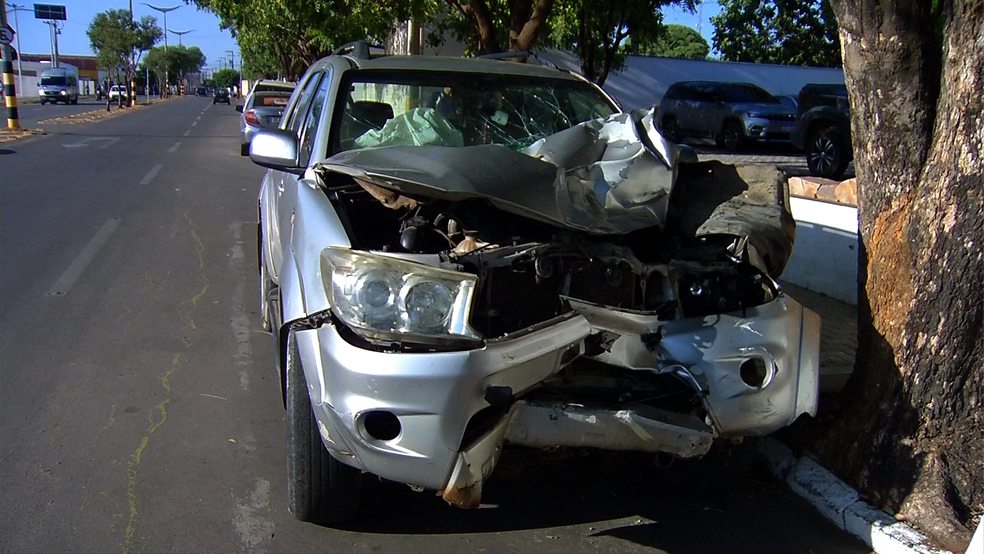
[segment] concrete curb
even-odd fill
[[[953,554],[948,551],[935,550],[928,545],[928,539],[917,531],[886,513],[872,507],[860,499],[859,493],[821,466],[814,460],[806,456],[797,458],[791,449],[774,437],[768,437],[760,442],[759,455],[773,475],[787,484],[793,491],[812,505],[825,517],[841,529],[855,536],[869,546],[878,554]]]

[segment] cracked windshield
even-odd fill
[[[614,113],[613,105],[596,89],[578,81],[561,81],[554,83],[544,79],[509,78],[504,76],[487,77],[472,74],[450,73],[429,75],[423,72],[399,78],[392,75],[366,76],[357,75],[344,99],[344,109],[340,135],[340,151],[383,146],[470,146],[486,144],[500,144],[515,150],[522,150],[538,140],[582,122]]]

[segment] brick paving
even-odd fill
[[[822,390],[837,390],[842,386],[853,369],[855,356],[857,349],[857,308],[849,304],[793,284],[780,281],[783,291],[809,309],[817,313],[822,319],[820,346],[820,367],[821,381],[820,385]]]

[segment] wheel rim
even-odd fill
[[[832,166],[835,158],[836,148],[832,140],[828,137],[824,136],[819,136],[814,142],[814,147],[810,154],[809,160],[818,172],[825,172]]]
[[[736,125],[732,124],[726,128],[725,133],[725,146],[729,149],[736,149],[739,143],[739,131]]]

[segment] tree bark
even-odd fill
[[[943,45],[939,44],[932,24],[931,1],[833,0],[839,25],[844,71],[852,109],[852,126],[859,194],[859,346],[855,371],[845,391],[846,408],[841,418],[815,446],[824,463],[882,507],[903,514],[955,552],[966,548],[973,511],[984,505],[984,464],[980,448],[984,441],[984,328],[984,223],[982,219],[984,160],[984,8],[982,0],[939,0],[946,22]]]

